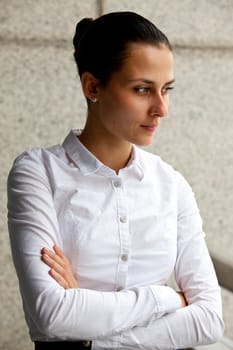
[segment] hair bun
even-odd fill
[[[73,44],[75,48],[77,47],[83,36],[85,34],[92,24],[94,20],[91,18],[84,18],[79,22],[77,23],[76,28],[75,34],[73,38]]]

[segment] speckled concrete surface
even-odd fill
[[[0,350],[32,350],[22,310],[17,281],[11,259],[6,222],[6,180],[9,169],[15,156],[25,149],[34,146],[44,146],[61,142],[69,129],[73,127],[81,127],[85,119],[85,101],[82,95],[72,54],[72,38],[76,22],[83,16],[97,16],[102,4],[105,12],[120,10],[133,10],[151,18],[168,36],[174,45],[175,62],[176,88],[172,94],[169,117],[164,119],[149,150],[158,154],[186,176],[192,186],[196,195],[203,219],[208,245],[211,251],[223,256],[233,263],[233,256],[231,247],[233,220],[232,212],[233,204],[232,186],[233,182],[233,121],[232,83],[233,69],[233,24],[232,20],[233,4],[232,0],[162,1],[156,3],[152,0],[146,2],[115,0],[103,1],[87,0],[83,2],[67,0],[65,1],[2,0],[0,15],[0,59],[1,81],[0,104],[0,152],[1,156],[0,183],[2,198],[0,202],[1,214],[0,227],[1,231],[0,242],[1,249],[0,262],[0,291],[1,305]],[[224,317],[226,324],[225,335],[233,339],[233,295],[222,289],[223,297]]]

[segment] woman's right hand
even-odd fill
[[[51,277],[55,280],[65,289],[75,288],[79,288],[78,282],[77,281],[72,270],[71,264],[60,248],[55,244],[53,247],[53,251],[52,251],[45,247],[41,249],[41,260],[50,267],[49,273]]]

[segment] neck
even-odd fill
[[[79,137],[80,140],[87,149],[98,159],[105,165],[112,169],[117,173],[118,173],[120,169],[124,168],[127,164],[130,158],[132,150],[132,144],[123,140],[123,141],[116,140],[112,137],[107,137],[96,132],[92,132],[90,129],[85,127],[82,133]]]

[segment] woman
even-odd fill
[[[169,92],[173,87],[174,81],[172,48],[166,36],[148,20],[133,12],[119,12],[104,15],[94,20],[86,18],[78,22],[74,39],[75,57],[84,95],[87,101],[87,117],[84,129],[73,129],[62,144],[47,148],[34,148],[25,152],[16,159],[9,175],[8,184],[8,216],[12,253],[19,280],[25,315],[35,349],[52,349],[59,346],[65,349],[174,349],[216,342],[222,336],[223,330],[220,289],[206,245],[202,228],[202,222],[193,192],[184,177],[157,156],[143,150],[139,146],[149,145],[162,119],[168,112]],[[167,285],[173,272],[179,288],[178,292]]]

